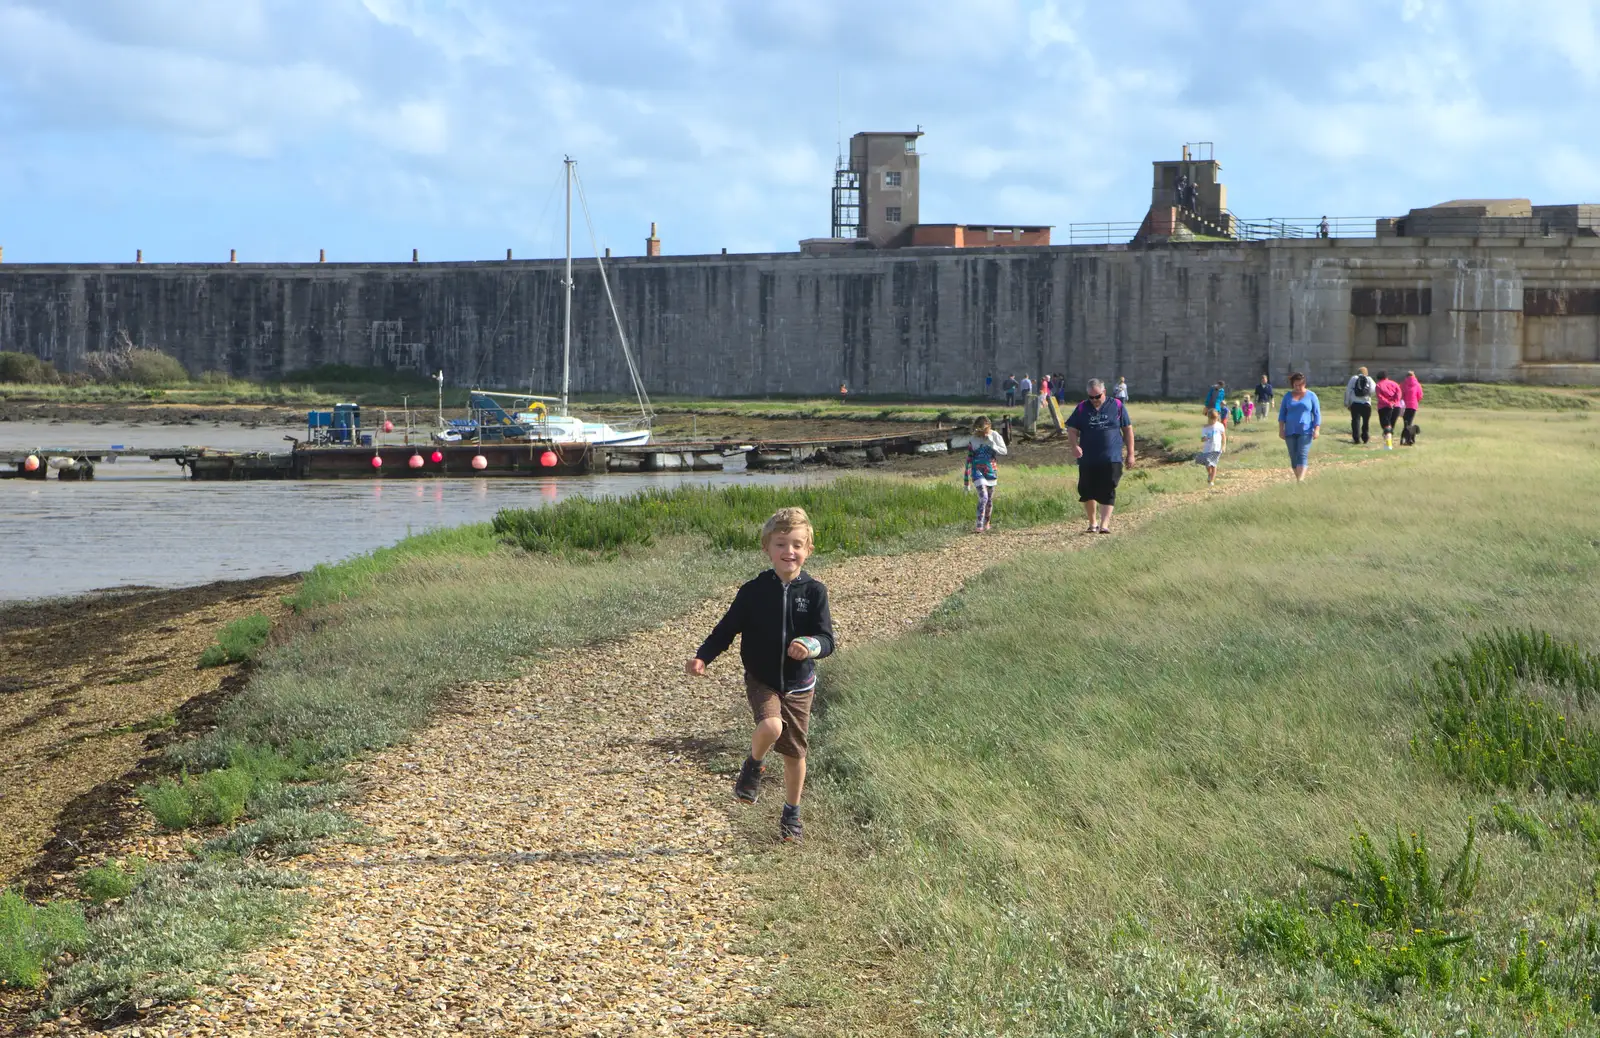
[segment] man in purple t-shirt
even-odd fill
[[[1079,404],[1067,421],[1068,438],[1079,467],[1078,490],[1089,524],[1086,532],[1109,534],[1109,523],[1115,503],[1116,488],[1126,467],[1134,464],[1134,429],[1126,407],[1121,400],[1107,397],[1103,380],[1091,379],[1087,385],[1087,398]]]

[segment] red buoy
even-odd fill
[[[422,468],[425,463],[420,454],[414,454],[408,460],[409,468],[416,469]]]
[[[393,422],[389,420],[385,420],[382,427],[384,433],[388,433],[392,432],[394,427]]]
[[[443,462],[443,456],[442,452],[436,450],[431,453],[431,461],[436,464]]]
[[[540,455],[540,464],[545,467],[553,467],[557,464],[559,459],[555,452],[547,450]]]
[[[375,454],[371,460],[371,464],[374,469],[377,469],[381,467],[383,463],[381,456]]]
[[[471,466],[476,470],[482,470],[486,468],[488,464],[486,457],[481,454],[476,454],[471,461]]]
[[[33,472],[38,470],[40,466],[40,459],[35,455],[29,454],[24,461],[24,469],[29,472]]]

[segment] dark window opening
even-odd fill
[[[1377,348],[1382,349],[1405,349],[1408,344],[1407,339],[1408,325],[1404,323],[1378,323],[1377,328]]]
[[[1352,290],[1350,313],[1355,316],[1421,316],[1431,314],[1432,294],[1431,287],[1417,288],[1360,288]]]
[[[1600,289],[1590,288],[1524,288],[1523,313],[1531,317],[1576,316],[1600,315]]]
[[[891,223],[897,223],[901,221],[901,217],[902,211],[901,207],[886,207],[886,220]]]

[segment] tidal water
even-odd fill
[[[0,602],[75,595],[96,590],[136,587],[182,587],[216,580],[290,574],[357,555],[427,530],[489,520],[502,508],[544,506],[571,496],[621,496],[647,487],[794,480],[793,476],[746,473],[621,474],[592,477],[325,481],[194,482],[175,463],[127,459],[97,466],[94,481],[0,479]],[[0,449],[50,447],[137,447],[208,446],[219,448],[273,450],[287,448],[281,436],[301,428],[0,422]]]

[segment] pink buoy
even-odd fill
[[[425,463],[420,454],[413,454],[408,461],[409,468],[416,469],[422,468]]]
[[[37,471],[40,466],[40,459],[35,455],[29,454],[24,461],[24,467],[25,471],[32,472]]]
[[[443,456],[442,452],[436,450],[431,453],[431,461],[437,464],[443,461]]]
[[[486,468],[488,464],[487,458],[481,454],[473,456],[471,462],[471,466],[476,470],[482,470]]]
[[[540,459],[540,464],[545,467],[553,467],[557,464],[559,459],[555,452],[548,450],[541,454]]]
[[[393,432],[393,422],[389,420],[385,420],[382,427],[383,432],[388,433]]]
[[[375,454],[371,460],[371,464],[374,469],[377,469],[381,467],[383,463],[381,456]]]

